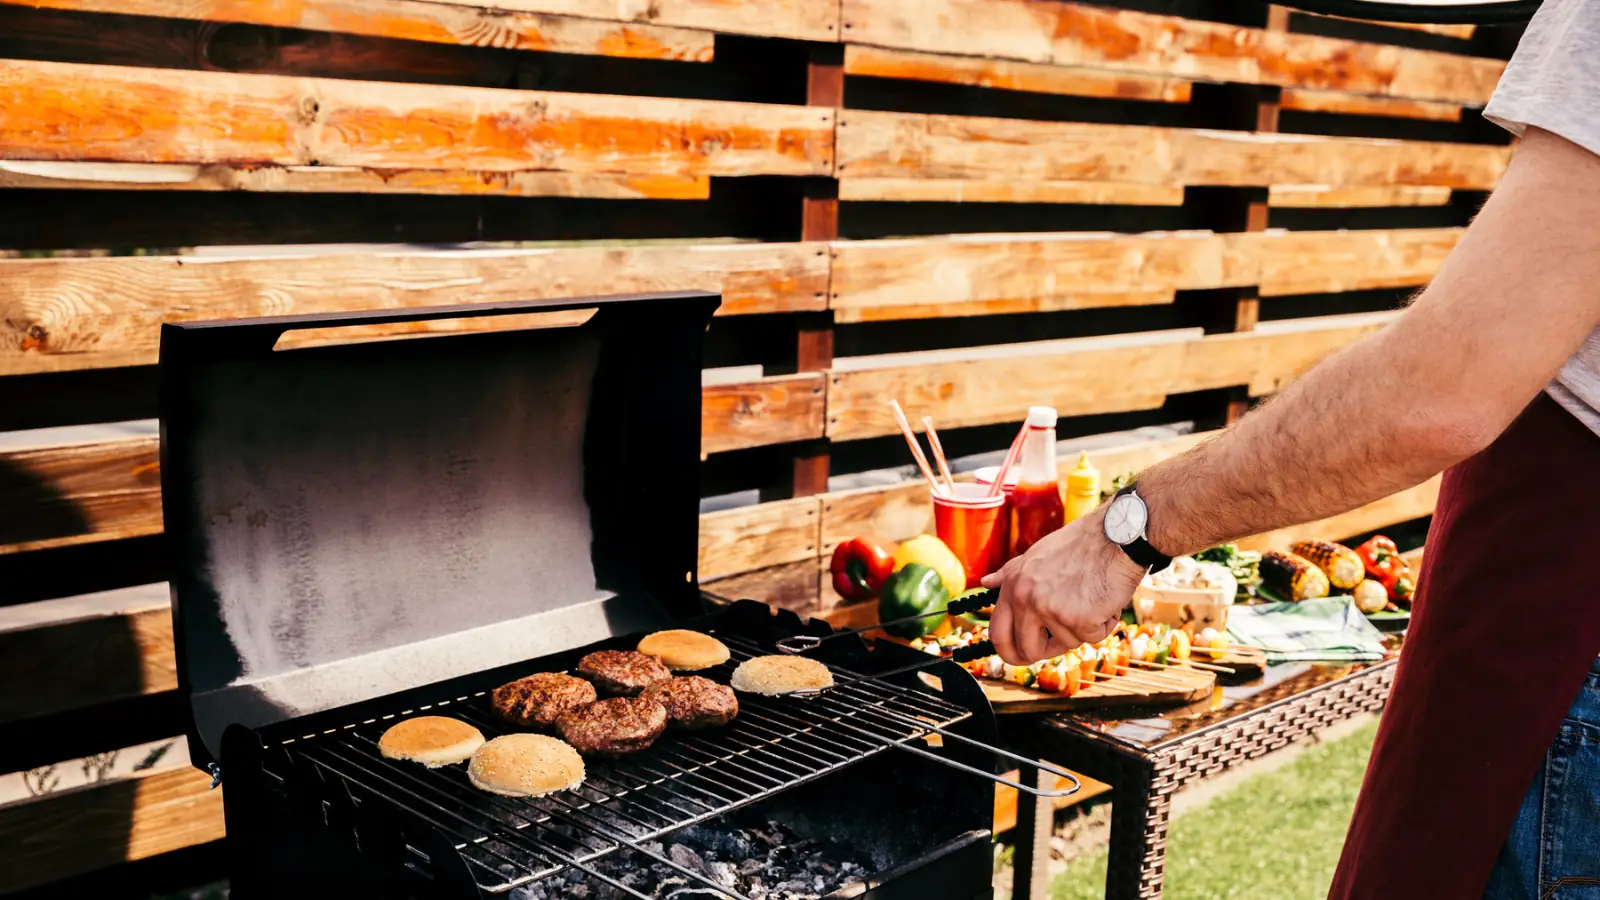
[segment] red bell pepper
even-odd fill
[[[1402,607],[1409,608],[1416,588],[1415,578],[1408,566],[1401,562],[1390,573],[1379,579],[1387,590],[1391,601]]]
[[[895,546],[869,535],[858,537],[838,545],[831,559],[830,570],[834,589],[845,600],[854,601],[874,598],[880,593],[886,581],[893,572],[895,563],[894,554]]]
[[[1394,542],[1385,536],[1380,535],[1372,538],[1358,547],[1356,553],[1361,558],[1368,576],[1380,581],[1397,569],[1403,570],[1407,568]]]

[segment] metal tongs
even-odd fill
[[[889,621],[866,627],[837,631],[825,636],[801,635],[780,639],[774,644],[778,650],[785,653],[797,654],[814,649],[825,642],[857,635],[874,630],[883,629],[932,617],[950,614],[959,615],[978,611],[994,604],[998,598],[995,590],[987,588],[952,600],[945,609]],[[994,653],[993,643],[986,641],[981,641],[966,647],[955,648],[952,652],[952,658],[958,663],[989,656]]]

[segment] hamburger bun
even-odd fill
[[[477,728],[453,718],[437,716],[421,716],[401,721],[387,729],[379,738],[378,745],[381,754],[384,758],[414,761],[431,768],[463,762],[485,743],[484,736]]]
[[[558,791],[574,789],[583,783],[585,772],[583,760],[570,745],[553,737],[523,733],[516,733],[498,737],[483,744],[472,756],[467,771],[470,782],[480,790],[505,796],[520,797],[541,797]]]
[[[731,675],[730,684],[737,691],[772,696],[829,688],[834,684],[831,672],[821,663],[805,657],[786,655],[771,655],[751,658],[740,664]]]
[[[686,630],[668,630],[651,634],[641,640],[637,648],[639,652],[659,659],[669,668],[676,671],[697,671],[720,665],[730,659],[730,651],[719,639],[698,632]]]

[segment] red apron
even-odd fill
[[[1414,615],[1330,895],[1341,900],[1379,898],[1481,899],[1492,866],[1550,742],[1600,650],[1600,596],[1594,576],[1600,529],[1600,439],[1542,392],[1493,445],[1447,472],[1429,535]]]

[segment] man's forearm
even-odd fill
[[[1549,133],[1531,131],[1503,183],[1427,291],[1395,324],[1330,358],[1221,436],[1141,474],[1139,491],[1150,507],[1150,541],[1168,554],[1191,553],[1213,543],[1337,514],[1416,484],[1484,447],[1531,401],[1600,320],[1600,243],[1590,212],[1600,203],[1600,159]]]

